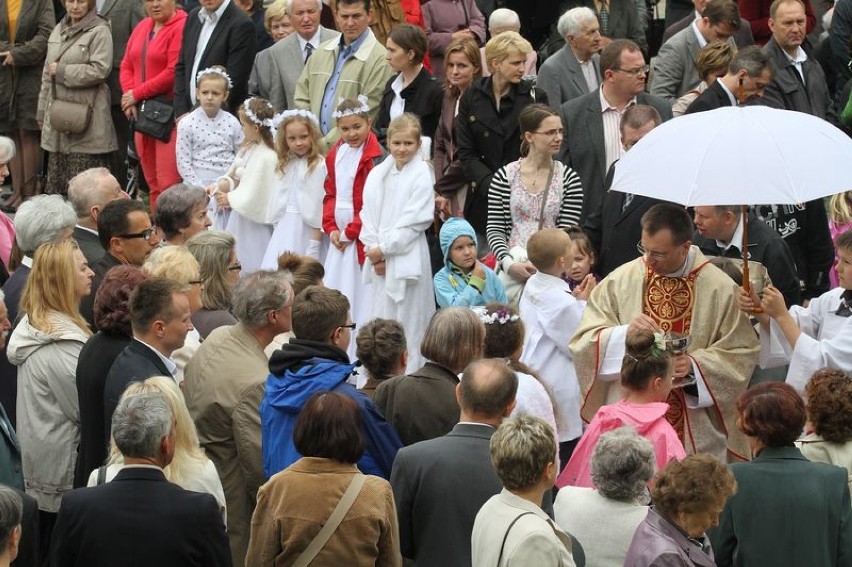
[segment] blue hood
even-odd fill
[[[444,266],[452,272],[452,268],[448,256],[451,247],[454,241],[462,236],[467,236],[473,239],[474,246],[478,246],[476,233],[471,224],[463,218],[457,217],[452,217],[443,224],[439,236],[439,240],[442,253]]]
[[[355,365],[342,363],[325,359],[310,359],[305,361],[307,364],[297,369],[291,369],[280,376],[269,374],[266,385],[266,404],[280,411],[296,414],[303,408],[309,398],[317,392],[333,390],[351,374]]]

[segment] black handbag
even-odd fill
[[[139,106],[136,119],[133,124],[134,130],[140,133],[167,143],[171,137],[172,129],[174,125],[174,107],[173,100],[164,96],[158,96],[149,99],[143,100]],[[142,81],[146,81],[146,60],[148,41],[143,44],[141,59]]]

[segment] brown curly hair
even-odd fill
[[[836,369],[825,368],[815,372],[806,386],[805,391],[807,398],[806,409],[808,418],[814,429],[815,433],[821,436],[824,440],[834,443],[845,443],[852,440],[852,376]]]
[[[114,267],[107,272],[97,292],[93,308],[94,318],[98,329],[106,333],[128,337],[132,337],[129,300],[132,291],[143,281],[147,279],[148,275],[136,266],[122,265]]]
[[[726,501],[736,490],[736,482],[733,474],[726,465],[719,462],[715,457],[706,454],[690,455],[681,461],[672,461],[656,476],[654,486],[651,490],[652,499],[657,510],[667,518],[674,519],[681,513],[695,514],[709,511],[718,504],[720,498]]]

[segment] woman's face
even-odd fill
[[[493,63],[494,67],[493,75],[499,76],[508,83],[519,83],[523,77],[526,63],[526,55],[516,50],[510,50],[509,55],[501,61]]]
[[[73,253],[74,257],[75,275],[75,294],[80,299],[89,295],[91,291],[92,281],[94,273],[89,267],[85,257],[80,249],[75,249]]]
[[[472,81],[477,69],[475,65],[471,63],[464,53],[460,52],[452,52],[445,63],[445,72],[450,84],[462,91],[466,89]]]
[[[87,14],[90,9],[90,6],[88,0],[65,0],[65,8],[69,18],[73,24],[75,23],[83,18]]]
[[[228,262],[226,280],[230,288],[234,289],[239,281],[241,270],[241,264],[237,258],[235,250],[232,250]]]
[[[174,0],[144,0],[144,7],[147,15],[153,19],[156,24],[163,24],[169,20],[175,13],[176,8]]]
[[[548,116],[539,124],[538,128],[531,132],[525,132],[526,139],[530,145],[530,149],[542,153],[553,155],[559,152],[562,144],[564,133],[561,118],[558,116]]]
[[[683,512],[679,513],[676,523],[692,538],[700,538],[704,535],[706,531],[714,527],[718,526],[718,519],[724,508],[725,503],[725,499],[719,498],[717,502],[709,507],[711,508],[705,511],[689,513]]]
[[[289,16],[285,15],[281,17],[271,20],[270,25],[270,35],[272,39],[276,43],[290,35],[294,31],[290,21]]]
[[[188,239],[200,232],[207,230],[213,224],[207,213],[207,203],[200,203],[193,208],[190,215],[190,224],[179,230],[184,239]]]
[[[392,39],[388,38],[386,44],[387,51],[386,56],[389,65],[395,72],[399,73],[410,67],[412,64],[412,54],[395,43]]]

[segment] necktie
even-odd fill
[[[852,294],[852,290],[847,290],[842,293],[840,305],[835,314],[838,316],[848,318],[852,313]]]
[[[310,43],[307,43],[305,49],[305,55],[304,62],[306,63],[311,56],[314,50],[314,46]]]

